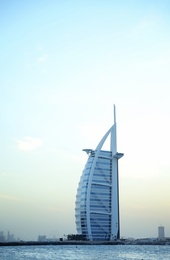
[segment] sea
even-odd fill
[[[48,245],[44,246],[6,246],[0,247],[0,260],[60,260],[105,260],[165,260],[170,260],[170,245],[76,245]]]

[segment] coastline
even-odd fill
[[[35,241],[25,241],[7,242],[0,242],[0,247],[3,246],[38,246],[59,245],[99,245],[170,245],[170,242],[168,241],[143,241],[139,240],[129,241],[124,240],[114,241],[77,241],[73,240],[71,241],[47,241],[43,242]]]

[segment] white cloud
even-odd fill
[[[14,202],[22,203],[23,202],[28,204],[33,207],[36,206],[36,208],[42,209],[46,211],[58,212],[62,212],[64,210],[61,208],[59,208],[52,206],[45,207],[41,205],[42,204],[36,202],[35,200],[33,201],[27,200],[23,198],[13,195],[3,194],[0,193],[0,200],[6,200]]]
[[[23,140],[16,140],[18,148],[19,149],[24,151],[37,149],[39,147],[42,145],[42,140],[39,138],[35,138],[27,137]]]
[[[0,194],[0,199],[8,200],[13,201],[25,202],[25,200],[15,196],[10,195]]]
[[[43,209],[54,212],[62,212],[64,210],[61,208],[52,207],[48,207]]]
[[[9,175],[8,174],[4,172],[1,172],[0,175],[1,176],[5,177]]]
[[[39,63],[45,63],[47,60],[49,56],[47,55],[49,54],[45,54],[41,56],[37,59],[38,64]]]
[[[130,34],[133,37],[143,37],[150,34],[154,32],[154,33],[160,28],[161,22],[161,18],[158,13],[149,12],[146,16],[142,17],[135,25],[132,30]]]

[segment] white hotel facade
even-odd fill
[[[117,152],[117,144],[116,121],[116,111],[114,105],[114,123],[110,129],[106,133],[101,140],[95,150],[89,149],[83,149],[88,155],[88,159],[84,169],[78,186],[76,198],[76,203],[75,212],[77,233],[82,235],[86,239],[91,241],[106,240],[116,240],[120,238],[119,208],[119,189],[118,166],[118,160],[125,154]],[[102,150],[103,145],[108,137],[110,137],[110,151],[106,151]]]

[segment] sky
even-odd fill
[[[103,1],[45,0],[0,0],[0,123],[0,229],[6,233],[8,230],[18,238],[25,240],[36,240],[39,234],[49,237],[62,237],[67,234],[76,234],[75,217],[75,200],[78,184],[88,156],[81,149],[88,148],[95,149],[103,136],[113,123],[113,104],[116,104],[117,122],[117,142],[118,152],[123,152],[124,156],[119,162],[120,202],[120,213],[121,237],[129,238],[158,237],[158,226],[163,225],[165,229],[165,235],[170,237],[170,162],[169,158],[170,136],[170,72],[170,0],[107,0]]]

